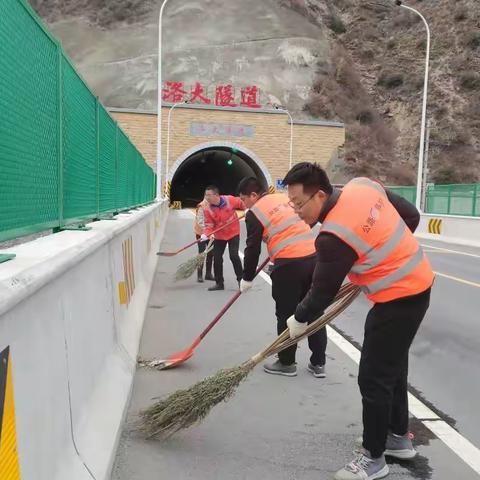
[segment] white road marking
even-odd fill
[[[467,280],[457,277],[442,273],[435,271],[434,273],[439,276],[442,277],[455,281],[471,286],[475,287],[480,288],[480,284],[472,281]]]
[[[480,475],[480,452],[478,448],[466,439],[444,421],[424,421],[423,424],[442,441],[468,465],[478,474]]]
[[[448,249],[442,247],[438,247],[430,245],[424,244],[420,244],[422,245],[422,247],[440,251],[445,252],[452,253],[460,255],[468,256],[476,258],[480,258],[480,255],[456,250]]]

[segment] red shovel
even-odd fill
[[[176,251],[170,252],[157,252],[157,255],[170,257],[174,256],[187,249],[193,246],[202,241],[203,240],[199,239],[192,242]],[[236,218],[232,218],[233,219],[216,229],[211,233],[212,235],[216,233],[237,220]],[[245,217],[242,215],[238,217],[237,216],[238,220],[239,220]]]
[[[237,291],[233,297],[228,302],[188,348],[182,351],[173,354],[162,360],[142,361],[141,364],[160,370],[171,368],[181,364],[188,360],[193,355],[194,350],[203,339],[240,296],[241,292]],[[257,269],[255,273],[255,277],[267,265],[270,260],[268,256]]]

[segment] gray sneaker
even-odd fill
[[[417,451],[414,449],[409,433],[402,436],[398,436],[390,432],[389,432],[387,436],[386,445],[386,449],[383,455],[405,460],[412,459],[417,455]],[[362,449],[363,439],[362,437],[357,437],[355,441],[356,450]]]
[[[264,364],[264,372],[271,374],[280,375],[292,377],[297,375],[297,368],[295,364],[289,365],[285,365],[280,362],[280,360],[277,360],[271,363]]]
[[[362,449],[362,451],[358,452],[357,457],[343,468],[336,473],[334,477],[335,480],[372,480],[384,478],[389,474],[389,468],[383,455],[381,457],[374,459],[370,458],[369,454],[366,450]]]
[[[319,366],[321,365],[314,365],[309,362],[308,366],[307,367],[308,371],[312,373],[314,377],[319,378],[325,378],[326,376],[325,369],[325,365]]]

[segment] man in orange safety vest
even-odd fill
[[[373,305],[367,316],[358,379],[363,404],[363,436],[355,459],[336,473],[335,480],[371,480],[385,477],[390,472],[385,460],[385,455],[403,459],[413,458],[416,454],[408,434],[408,399],[407,381],[409,348],[428,309],[434,274],[427,258],[413,234],[420,220],[420,214],[412,204],[385,188],[379,183],[367,178],[354,178],[341,189],[333,189],[324,170],[315,164],[304,162],[296,165],[289,171],[283,182],[287,186],[291,205],[297,214],[309,225],[319,222],[321,226],[316,242],[316,266],[310,290],[287,322],[292,339],[304,332],[308,324],[318,318],[333,300],[346,276],[364,292]]]
[[[270,273],[272,284],[272,296],[275,302],[278,335],[287,328],[286,320],[294,313],[297,306],[309,290],[315,265],[315,233],[301,220],[288,203],[287,195],[280,193],[268,194],[262,184],[255,177],[246,177],[240,183],[238,189],[239,196],[249,210],[245,217],[247,236],[244,261],[244,272],[240,287],[242,292],[251,288],[254,275],[258,263],[262,241],[266,242],[267,248],[273,267]],[[317,378],[325,378],[325,354],[327,339],[325,328],[309,337],[309,346],[312,353],[307,369]],[[278,360],[264,365],[264,371],[271,374],[290,376],[296,376],[297,370],[295,359],[297,346],[294,345],[278,353]]]

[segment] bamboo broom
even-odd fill
[[[204,252],[198,254],[194,257],[181,264],[177,269],[175,276],[175,281],[185,280],[191,276],[198,268],[202,267],[206,258],[208,253],[213,249],[213,239],[210,239],[206,248]]]
[[[258,364],[268,357],[275,354],[296,343],[324,327],[347,308],[358,295],[360,291],[358,287],[348,283],[341,287],[332,303],[321,317],[309,325],[305,333],[291,340],[287,329],[262,351],[258,353],[240,365],[229,369],[223,369],[186,389],[178,390],[167,397],[158,401],[148,408],[140,412],[141,422],[141,427],[147,438],[160,437],[167,437],[181,430],[189,427],[203,420],[214,406],[221,402],[229,399],[235,392],[239,385]]]

